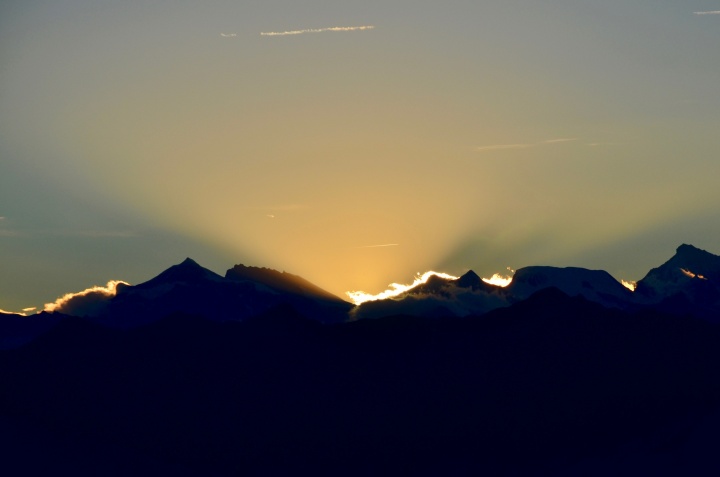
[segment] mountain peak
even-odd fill
[[[689,244],[681,244],[676,250],[676,256],[684,258],[694,259],[701,258],[714,257],[714,255],[706,251]]]
[[[222,280],[221,276],[203,267],[190,258],[186,258],[184,261],[167,269],[157,276],[150,280],[137,286],[140,288],[148,288],[156,286],[160,284],[175,283],[184,283],[211,280],[213,281]]]
[[[327,300],[345,303],[342,299],[330,293],[299,276],[291,274],[285,271],[281,272],[273,269],[261,267],[246,266],[241,263],[226,271],[225,277],[226,279],[238,281],[247,280],[258,283],[278,291],[291,293],[317,299]]]
[[[457,285],[463,288],[469,288],[478,287],[482,282],[481,278],[472,270],[470,270],[463,275],[456,281]]]
[[[681,268],[688,269],[695,273],[705,275],[712,276],[716,278],[720,272],[720,257],[691,245],[683,244],[678,247],[674,256],[660,268]]]
[[[643,296],[656,301],[679,294],[683,294],[691,298],[691,301],[697,301],[702,295],[702,301],[716,301],[720,305],[720,257],[711,253],[688,244],[683,244],[678,247],[674,256],[662,265],[651,270],[637,285],[636,292]]]

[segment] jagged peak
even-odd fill
[[[678,247],[674,256],[664,264],[657,269],[653,269],[650,273],[656,270],[661,270],[669,268],[689,268],[696,273],[716,275],[720,274],[720,257],[711,253],[688,244],[683,244]]]
[[[483,283],[481,277],[478,276],[473,270],[469,270],[469,271],[462,275],[457,281],[457,285],[464,288],[473,287],[477,286]]]
[[[151,287],[162,283],[185,282],[194,282],[198,280],[223,280],[223,277],[199,265],[196,261],[188,257],[182,262],[167,269],[152,279],[135,287],[144,288]]]
[[[689,244],[681,244],[676,250],[676,254],[679,256],[697,257],[698,256],[716,256],[711,253],[701,249]]]
[[[191,258],[187,257],[187,258],[177,265],[177,266],[182,267],[198,267],[202,268],[196,261]]]

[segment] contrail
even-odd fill
[[[578,138],[558,138],[554,139],[550,139],[535,143],[527,143],[505,144],[499,144],[487,146],[476,147],[475,150],[480,152],[485,151],[503,150],[532,148],[544,145],[548,145],[572,142],[580,140]]]
[[[496,144],[498,145],[484,146],[478,147],[474,150],[479,151],[504,150],[507,149],[520,149],[529,148],[535,146],[535,144]]]
[[[399,246],[399,244],[393,244],[386,244],[374,245],[355,247],[356,248],[360,249],[365,248],[377,248],[390,247]]]
[[[720,11],[699,11],[697,12],[692,12],[696,15],[720,15]]]
[[[543,141],[544,144],[551,144],[569,142],[577,141],[580,139],[576,138],[559,138],[557,139],[552,139]]]
[[[308,33],[336,32],[357,31],[370,30],[376,27],[369,25],[365,26],[341,27],[334,27],[315,29],[307,29],[290,31],[278,32],[261,32],[260,35],[263,36],[277,36],[298,35]]]

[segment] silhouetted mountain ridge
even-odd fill
[[[115,296],[104,294],[78,295],[62,308],[106,326],[128,328],[148,324],[168,315],[179,313],[202,316],[215,321],[241,321],[261,315],[278,306],[289,306],[305,317],[328,323],[401,314],[432,318],[476,316],[523,301],[536,292],[549,287],[556,287],[571,296],[580,296],[607,307],[628,310],[650,308],[682,315],[690,314],[710,320],[720,320],[720,257],[690,245],[684,244],[677,248],[676,254],[664,264],[651,270],[637,285],[637,290],[634,294],[605,271],[571,267],[531,266],[518,269],[508,286],[502,287],[487,283],[471,269],[456,280],[433,275],[425,282],[389,299],[368,302],[355,307],[299,276],[266,268],[238,265],[227,270],[224,277],[203,267],[190,258],[135,286],[119,285]],[[5,322],[10,331],[0,338],[0,346],[11,347],[31,339],[45,328],[41,326],[29,327],[23,322],[28,332],[9,326],[13,319],[9,318]]]
[[[240,264],[235,266],[227,271],[225,277],[234,280],[247,280],[260,283],[276,290],[306,296],[315,299],[325,300],[333,302],[345,302],[338,297],[324,290],[299,276],[266,268],[245,266]]]
[[[212,281],[222,282],[221,276],[201,266],[196,262],[190,258],[186,258],[184,261],[176,265],[172,266],[155,277],[134,287],[137,289],[148,289],[164,285],[189,284],[201,282]]]
[[[458,316],[479,315],[525,300],[534,293],[552,286],[571,296],[580,296],[606,307],[628,310],[638,310],[649,308],[681,315],[693,315],[713,321],[720,320],[720,257],[683,243],[677,250],[676,255],[663,265],[650,271],[647,276],[637,283],[637,289],[634,293],[604,270],[592,270],[576,267],[533,266],[520,268],[515,272],[509,285],[503,288],[485,283],[475,272],[469,271],[457,280],[447,280],[434,275],[425,283],[392,298],[364,303],[353,312],[354,318],[374,318],[395,314],[407,314],[419,316]]]
[[[0,353],[0,412],[23,418],[62,434],[80,433],[95,442],[116,445],[161,461],[233,475],[443,475],[538,475],[545,468],[551,476],[557,461],[572,463],[608,455],[631,442],[674,449],[684,441],[679,423],[690,425],[720,404],[720,330],[710,323],[648,311],[638,314],[604,307],[581,296],[572,297],[554,287],[542,289],[521,301],[478,317],[440,320],[401,316],[324,326],[283,305],[241,322],[219,322],[179,313],[134,330],[113,330],[71,317],[45,336],[18,350]],[[670,434],[654,444],[663,431]]]
[[[684,244],[676,249],[676,254],[669,260],[659,267],[653,269],[642,279],[637,284],[636,294],[648,301],[656,303],[657,307],[678,313],[689,313],[715,321],[720,321],[720,257],[690,245]]]
[[[107,305],[101,314],[90,317],[95,321],[110,326],[126,328],[148,324],[172,313],[181,313],[201,316],[216,321],[241,321],[261,314],[279,305],[285,304],[293,307],[306,316],[325,322],[343,321],[352,305],[325,291],[298,276],[267,269],[263,269],[239,265],[227,271],[225,278],[201,266],[192,259],[188,258],[181,263],[173,266],[148,281],[134,286],[125,286],[119,289],[117,295],[108,299]]]

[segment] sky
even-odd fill
[[[720,254],[720,0],[545,0],[363,0],[208,0],[204,1],[0,0],[0,309],[16,311],[41,306],[59,296],[113,280],[141,283],[188,257],[221,274],[238,262],[296,273],[339,296],[350,290],[381,291],[391,282],[408,282],[417,273],[432,270],[458,275],[472,269],[482,276],[530,265],[575,266],[606,269],[618,279],[637,280],[668,259],[682,242]]]

